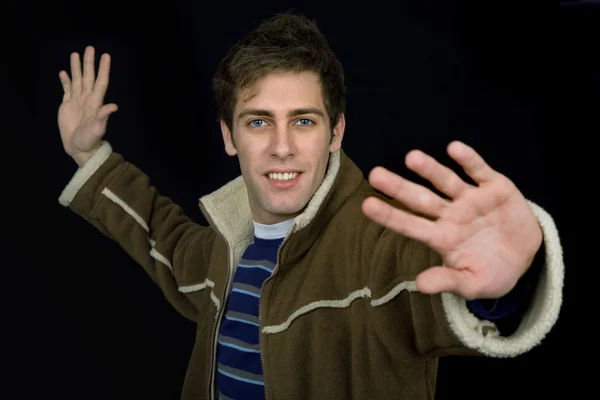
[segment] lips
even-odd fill
[[[295,186],[299,181],[303,173],[299,171],[288,170],[286,171],[272,171],[266,174],[265,178],[270,185],[278,189],[289,189]]]
[[[299,172],[271,172],[266,175],[266,176],[271,179],[281,181],[285,181],[290,180],[296,178],[299,174]]]
[[[301,173],[301,171],[300,170],[288,169],[280,169],[282,170],[277,169],[275,170],[269,170],[264,174],[267,175],[267,176],[272,173],[282,173],[280,174],[289,173]]]

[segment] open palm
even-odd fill
[[[58,124],[64,149],[80,166],[88,159],[99,146],[106,131],[108,117],[118,109],[116,104],[103,104],[105,95],[109,82],[110,58],[109,54],[102,54],[99,65],[98,78],[95,80],[94,53],[94,47],[88,46],[85,51],[82,74],[80,58],[78,53],[71,53],[71,79],[64,70],[58,74],[64,90],[63,100],[58,110]]]
[[[471,148],[463,143],[455,141],[448,146],[448,154],[461,165],[477,185],[472,185],[462,180],[456,173],[420,151],[410,152],[406,158],[407,167],[429,181],[449,199],[443,198],[427,188],[407,180],[381,167],[377,167],[370,173],[369,180],[375,188],[405,204],[417,213],[421,213],[432,218],[424,218],[396,208],[376,198],[367,198],[363,204],[363,212],[376,222],[396,232],[423,242],[442,256],[445,265],[434,266],[424,271],[417,277],[416,284],[420,291],[426,293],[452,292],[468,299],[483,298],[497,298],[509,292],[528,268],[542,242],[542,231],[528,202],[512,182],[506,177],[493,169]]]

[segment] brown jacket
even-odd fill
[[[485,355],[493,357],[511,357],[525,352],[540,343],[555,323],[561,306],[564,268],[558,234],[551,217],[535,204],[531,205],[543,228],[546,251],[545,266],[530,307],[517,331],[509,337],[502,337],[493,323],[477,319],[468,311],[464,300],[452,294],[424,295],[416,291],[414,280],[419,271],[440,262],[439,257],[423,245],[387,230],[369,220],[361,211],[361,202],[366,196],[377,195],[354,163],[342,151],[332,154],[325,178],[302,214],[296,218],[279,252],[275,271],[263,286],[260,305],[261,345],[267,399],[434,399],[438,357],[446,355]],[[180,207],[158,193],[145,174],[112,150],[106,141],[96,154],[77,171],[58,200],[113,239],[140,264],[161,288],[169,302],[184,316],[197,323],[196,339],[182,391],[182,399],[212,399],[217,331],[237,263],[253,235],[253,224],[243,180],[239,177],[200,200],[200,207],[210,225],[204,227],[186,217]]]

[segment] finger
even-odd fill
[[[59,78],[63,88],[64,92],[63,101],[67,101],[70,100],[71,94],[71,81],[67,73],[64,70],[59,72]]]
[[[96,116],[97,120],[102,120],[107,119],[110,115],[118,110],[118,106],[115,104],[111,103],[109,104],[103,105],[99,110]]]
[[[375,197],[369,197],[363,201],[362,206],[363,213],[377,223],[395,232],[405,236],[413,238],[429,245],[435,228],[435,222],[423,218],[398,209]]]
[[[428,215],[432,217],[439,217],[444,209],[449,205],[449,202],[423,186],[410,181],[382,167],[376,167],[371,172],[369,176],[369,181],[373,187],[405,204],[414,211]]]
[[[87,46],[85,50],[84,57],[83,68],[82,91],[84,93],[89,93],[93,90],[95,76],[94,57],[95,52],[93,46]]]
[[[473,148],[459,141],[454,141],[448,145],[448,153],[457,163],[461,165],[467,174],[478,184],[486,182],[494,178],[496,173]]]
[[[82,85],[81,79],[82,79],[80,58],[78,53],[75,52],[71,54],[71,67],[72,87],[72,91],[71,89],[72,96],[78,96],[81,92],[81,83]]]
[[[462,180],[454,171],[440,163],[432,157],[419,150],[413,150],[407,154],[405,161],[408,168],[429,181],[438,189],[452,199],[471,186]]]
[[[110,55],[105,53],[101,57],[99,65],[98,76],[93,89],[96,94],[103,100],[109,83],[110,66],[111,62]]]
[[[415,282],[418,290],[423,293],[428,294],[435,294],[447,292],[456,294],[468,300],[478,298],[475,284],[476,278],[471,270],[467,269],[456,269],[448,267],[436,266],[427,269],[418,275]]]

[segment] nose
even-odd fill
[[[296,149],[292,130],[285,126],[276,128],[272,136],[271,145],[271,153],[272,157],[277,158],[284,160],[292,156],[296,153]]]

